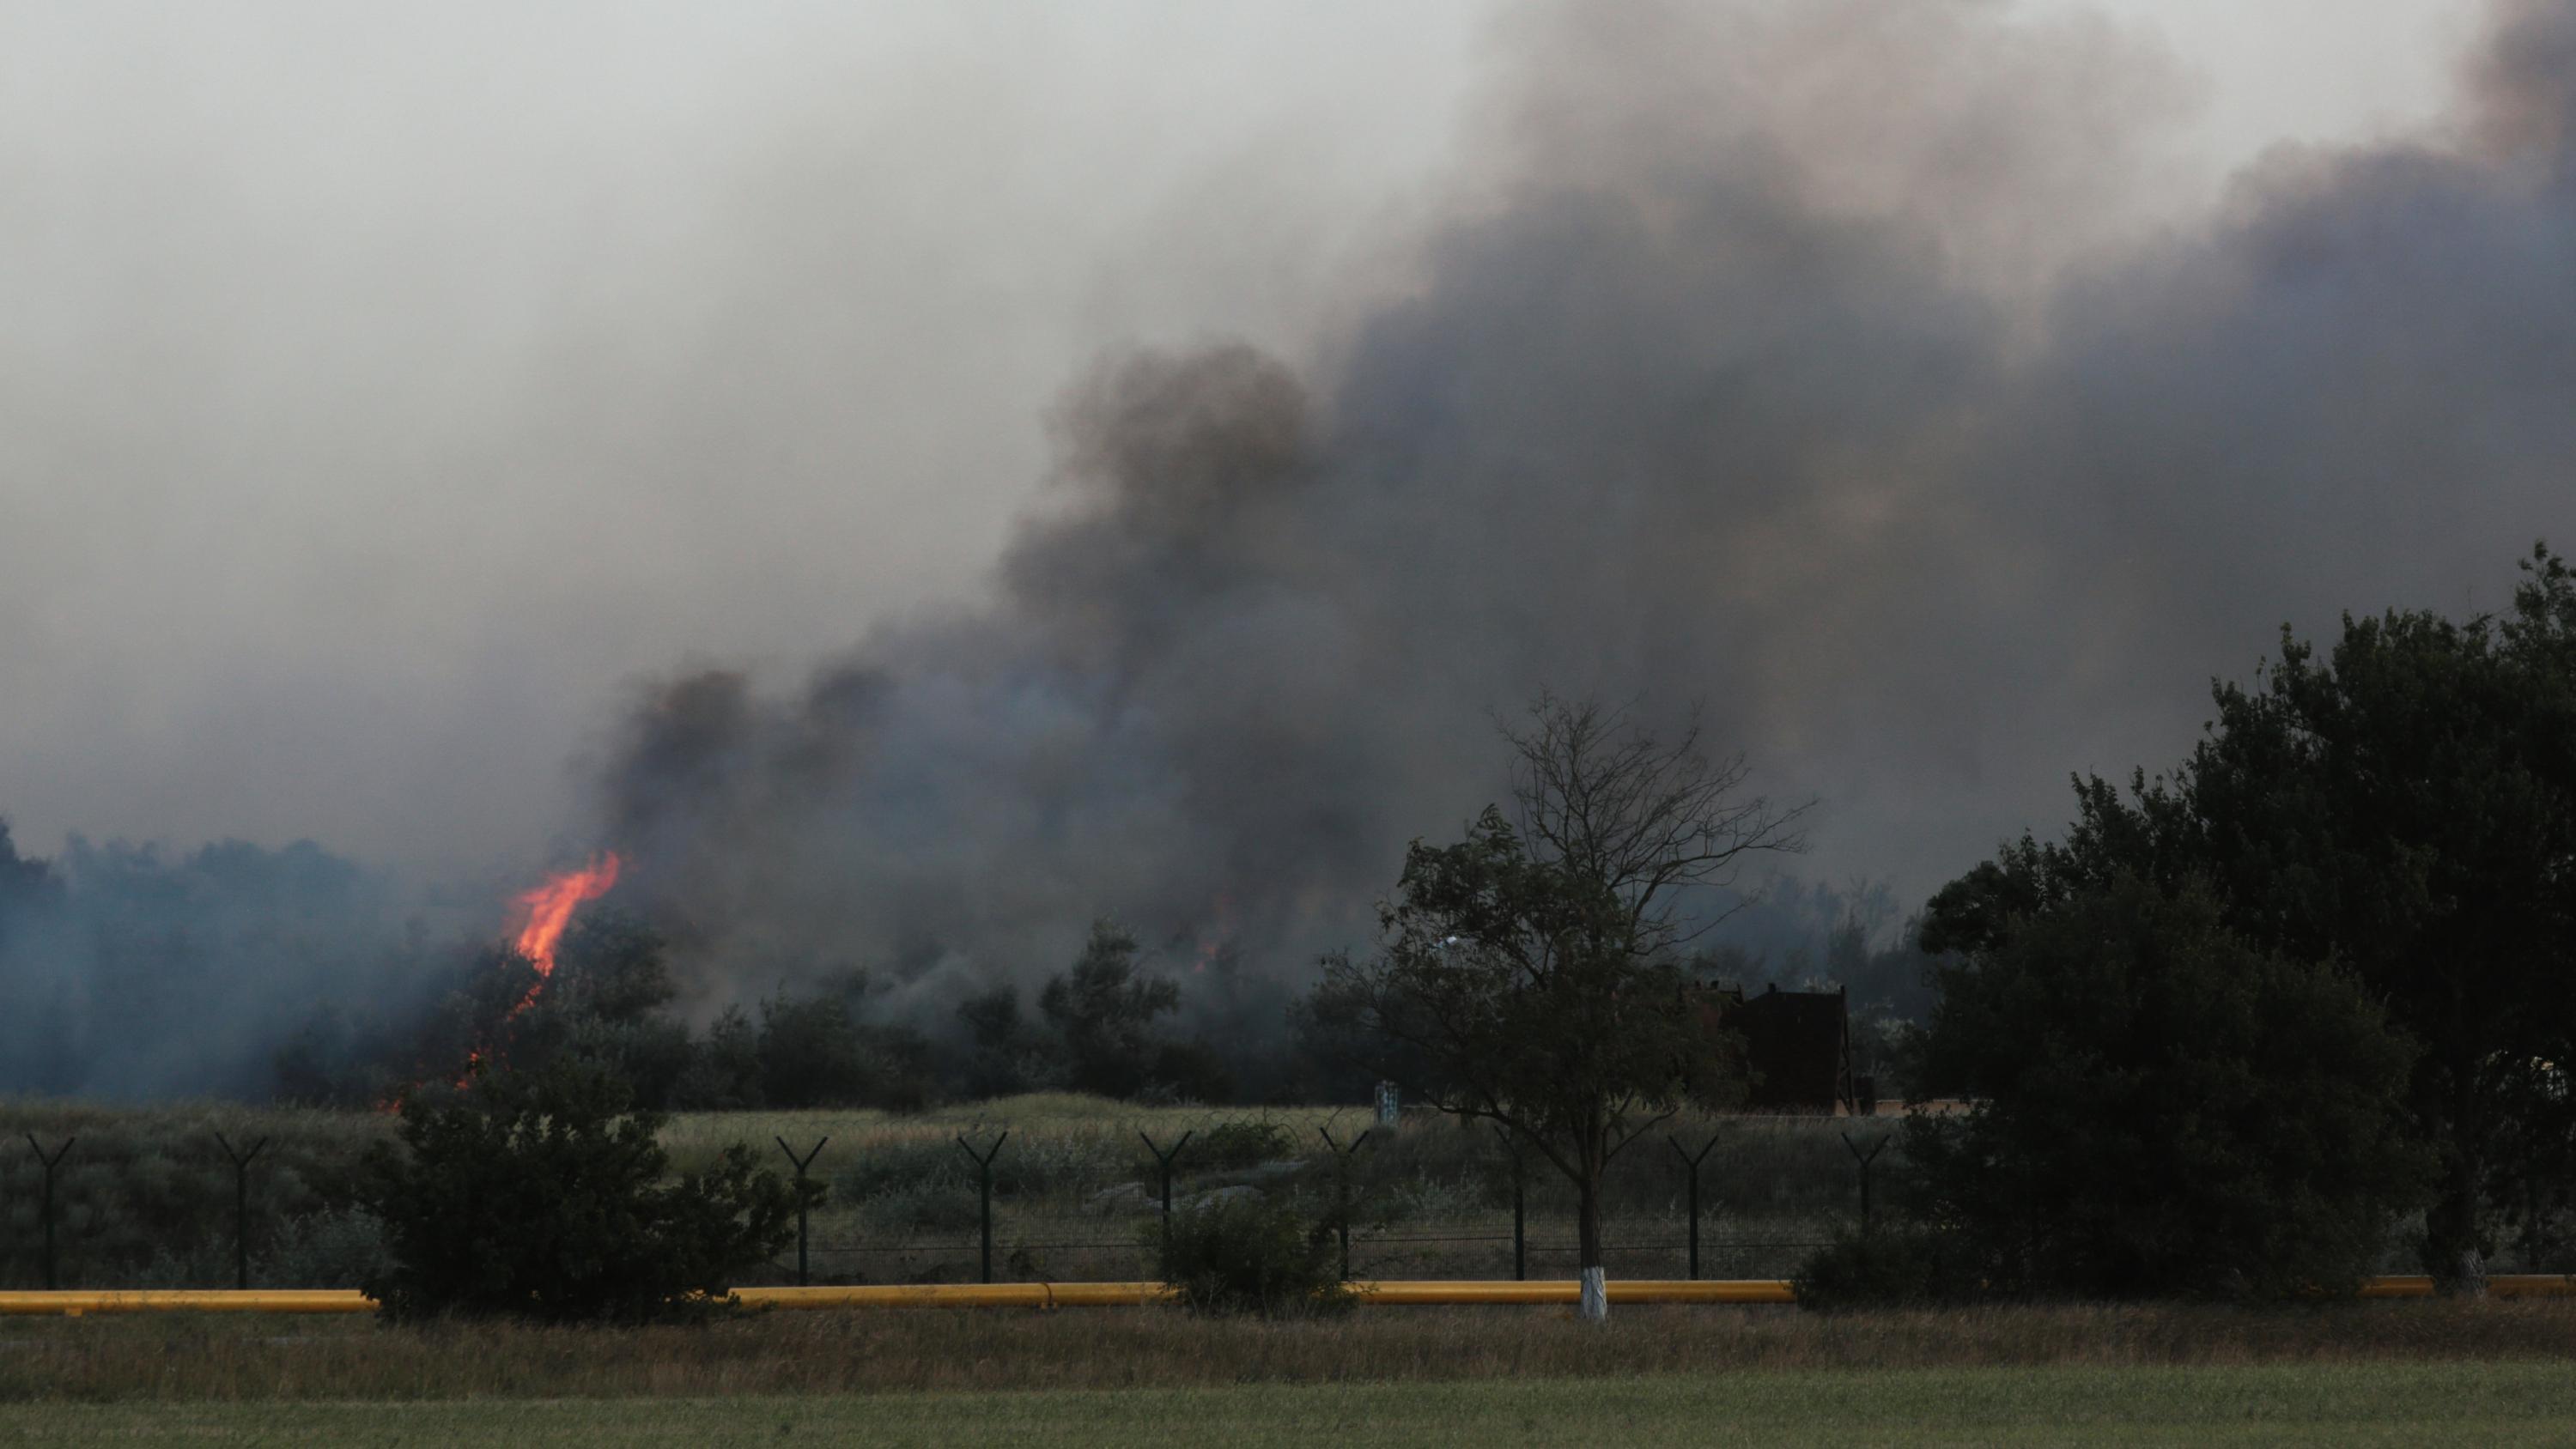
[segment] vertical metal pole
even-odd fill
[[[1871,1188],[1872,1164],[1890,1139],[1884,1135],[1864,1154],[1848,1133],[1842,1133],[1842,1138],[1859,1165],[1859,1179],[1862,1233],[1865,1238],[1870,1234],[1872,1226],[1872,1193]]]
[[[221,1132],[213,1133],[223,1151],[236,1168],[236,1288],[246,1291],[249,1287],[247,1261],[247,1172],[250,1164],[266,1146],[269,1138],[263,1137],[246,1152],[236,1152]]]
[[[1172,1210],[1171,1196],[1173,1164],[1180,1152],[1194,1134],[1194,1129],[1185,1132],[1167,1153],[1140,1129],[1138,1134],[1157,1159],[1160,1170],[1161,1196],[1161,1242],[1164,1250],[1168,1252]]]
[[[1699,1173],[1698,1164],[1693,1162],[1689,1172],[1687,1202],[1689,1217],[1687,1257],[1687,1278],[1696,1281],[1700,1275],[1700,1240]]]
[[[793,1166],[797,1188],[797,1231],[798,1237],[797,1286],[807,1286],[809,1281],[809,1251],[808,1228],[809,1196],[806,1190],[807,1170],[829,1141],[828,1136],[820,1138],[812,1149],[801,1158],[786,1144],[783,1137],[773,1137]]]
[[[980,1271],[981,1281],[988,1284],[993,1281],[992,1264],[993,1225],[992,1220],[991,1165],[1008,1136],[1007,1128],[997,1136],[990,1149],[978,1155],[961,1134],[956,1140],[959,1146],[978,1165],[979,1174]]]
[[[1514,1272],[1515,1281],[1526,1281],[1525,1200],[1525,1164],[1516,1150],[1512,1156]]]
[[[1513,1211],[1513,1260],[1515,1281],[1526,1281],[1525,1200],[1525,1164],[1522,1154],[1505,1128],[1497,1124],[1494,1129],[1498,1141],[1506,1152],[1511,1172]]]
[[[31,1132],[25,1137],[43,1169],[41,1208],[45,1287],[51,1291],[59,1288],[57,1267],[54,1198],[55,1167],[69,1151],[76,1138],[69,1138],[49,1157]]]
[[[1699,1187],[1701,1164],[1720,1139],[1713,1134],[1696,1155],[1680,1147],[1678,1141],[1668,1136],[1668,1143],[1685,1164],[1687,1173],[1688,1248],[1688,1277],[1696,1281],[1700,1274],[1700,1220]]]
[[[1335,1141],[1327,1125],[1319,1125],[1318,1132],[1337,1156],[1337,1198],[1336,1217],[1340,1254],[1340,1276],[1344,1281],[1350,1280],[1349,1215],[1348,1169],[1351,1157],[1373,1135],[1374,1129],[1365,1130],[1346,1147]]]
[[[1346,1282],[1351,1278],[1349,1228],[1348,1156],[1339,1156],[1337,1175],[1337,1199],[1336,1214],[1339,1255],[1339,1278]]]

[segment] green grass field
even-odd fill
[[[2564,1444],[2576,1437],[2576,1375],[2559,1363],[2001,1369],[1670,1375],[1631,1378],[854,1396],[503,1401],[56,1405],[0,1407],[0,1442],[76,1445],[173,1441],[257,1444],[731,1445],[784,1443],[1115,1445],[1180,1442],[1237,1445],[1769,1444],[1774,1445],[1980,1444]]]

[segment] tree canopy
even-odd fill
[[[2422,610],[2343,620],[2342,634],[2325,656],[2284,629],[2281,657],[2250,685],[2218,684],[2215,717],[2195,751],[2171,777],[2134,776],[2125,794],[2097,778],[2076,781],[2078,816],[2061,844],[2024,838],[1938,893],[1928,912],[1922,940],[1931,950],[1992,951],[2125,872],[2172,890],[2204,880],[2229,931],[2251,947],[2293,960],[2342,962],[2420,1048],[2406,1097],[2413,1125],[2440,1156],[2441,1180],[2422,1246],[2427,1268],[2449,1286],[2474,1285],[2490,1243],[2480,1201],[2531,1204],[2566,1187],[2527,1180],[2503,1148],[2534,1133],[2564,1133],[2563,1064],[2576,1040],[2576,706],[2576,573],[2543,546],[2526,559],[2510,612],[2453,620]]]
[[[1710,761],[1693,727],[1664,743],[1618,710],[1542,695],[1523,725],[1504,730],[1514,761],[1513,814],[1489,805],[1454,845],[1412,843],[1393,900],[1380,905],[1380,946],[1372,957],[1332,956],[1307,1010],[1315,1034],[1447,1112],[1501,1124],[1575,1185],[1587,1315],[1603,1313],[1599,1185],[1609,1161],[1693,1094],[1733,1080],[1722,1068],[1724,1039],[1680,948],[1713,921],[1685,909],[1692,887],[1723,883],[1746,856],[1799,848],[1793,825],[1801,811],[1746,794],[1742,760]]]
[[[2390,1126],[2401,1111],[2413,1053],[2359,982],[2333,964],[2295,961],[2248,946],[2225,927],[2215,898],[2195,881],[2171,892],[2125,873],[2022,922],[2006,939],[1940,971],[1940,998],[1925,1043],[1925,1071],[1978,1100],[1964,1117],[1914,1116],[1904,1128],[1905,1161],[1921,1195],[1920,1218],[1948,1233],[1956,1273],[2000,1291],[2118,1298],[2157,1294],[2278,1298],[2349,1289],[2371,1270],[2393,1218],[2423,1201],[2424,1156]]]

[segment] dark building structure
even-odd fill
[[[1742,1039],[1744,1060],[1751,1074],[1745,1109],[1760,1112],[1830,1115],[1841,1112],[1865,1115],[1875,1110],[1874,1084],[1852,1073],[1847,992],[1782,992],[1774,985],[1753,996],[1735,987],[1715,992],[1715,1005],[1721,1025]]]

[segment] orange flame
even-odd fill
[[[515,1017],[532,1005],[555,969],[555,949],[577,907],[606,893],[616,882],[621,862],[614,852],[605,852],[581,869],[559,874],[518,898],[528,915],[513,944],[517,953],[528,960],[539,978],[508,1015]]]

